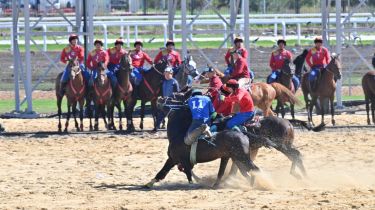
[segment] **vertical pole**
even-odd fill
[[[18,112],[20,111],[20,107],[19,88],[19,63],[18,46],[18,34],[17,36],[18,30],[17,32],[18,26],[18,17],[19,13],[17,5],[18,0],[12,0],[12,11],[13,27],[12,31],[13,31],[12,35],[13,55],[13,65],[14,69],[13,70],[14,74],[14,78],[15,104],[15,111]]]
[[[43,32],[45,33],[43,36],[43,51],[46,52],[47,52],[47,35],[46,34],[47,30],[47,26],[45,25],[43,25],[42,28],[43,28]]]
[[[243,9],[244,27],[244,35],[245,47],[249,53],[249,55],[251,55],[250,50],[250,40],[249,42],[250,34],[249,16],[249,1],[244,0],[243,3]],[[250,56],[248,56],[247,61],[248,66],[250,66]]]
[[[127,46],[129,49],[130,45],[130,27],[128,24],[127,29]]]
[[[76,28],[73,30],[76,32],[80,31],[82,19],[82,1],[76,1],[75,4],[76,21]]]
[[[187,14],[186,9],[187,9],[186,0],[181,0],[181,21],[182,39],[182,56],[184,59],[187,55],[187,31],[186,24],[187,26],[186,19]]]
[[[174,32],[173,34],[174,27],[173,29],[174,21],[174,17],[175,11],[174,4],[174,0],[168,0],[168,39],[172,40],[173,38],[173,37]]]
[[[322,35],[323,43],[325,47],[328,47],[328,41],[327,24],[328,17],[327,6],[327,0],[321,0],[321,4],[322,20]]]
[[[26,112],[30,114],[33,112],[32,103],[32,83],[31,62],[30,41],[30,32],[31,34],[30,26],[30,22],[29,17],[30,19],[29,8],[29,0],[24,0],[24,21],[25,29],[24,27],[25,35],[25,58],[26,78],[25,88],[27,103],[27,108]]]
[[[297,25],[297,42],[298,46],[301,46],[301,25],[299,22]]]
[[[263,0],[263,14],[266,14],[266,0]]]
[[[87,4],[86,0],[83,0],[83,25],[84,41],[84,48],[85,52],[84,55],[84,59],[86,62],[88,54],[87,40],[88,42],[87,31]],[[85,68],[87,68],[86,66],[85,64]]]
[[[236,27],[236,19],[237,11],[236,4],[236,0],[230,0],[230,34],[231,38],[230,36],[231,43],[233,43],[234,38],[233,34],[234,36],[234,31]]]
[[[341,54],[342,50],[342,33],[341,14],[341,0],[336,0],[336,52],[338,55]],[[338,108],[342,108],[342,80],[340,79],[341,80],[337,80],[336,99]]]

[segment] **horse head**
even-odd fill
[[[334,75],[334,79],[337,80],[337,79],[341,79],[342,75],[341,70],[342,66],[341,65],[339,54],[332,54],[331,59],[331,60],[327,66],[326,65],[326,70],[330,72]]]
[[[157,63],[154,65],[153,69],[162,75],[163,74],[165,69],[169,66],[170,66],[170,63],[167,61],[163,59],[161,60]]]
[[[98,72],[98,77],[99,81],[98,81],[100,86],[101,86],[105,85],[106,79],[107,81],[107,76],[105,72],[105,68],[106,70],[104,62],[100,61],[102,62],[98,62],[97,70]]]
[[[375,69],[375,53],[372,58],[372,64]]]
[[[130,71],[131,67],[130,69],[131,65],[131,57],[130,59],[129,55],[125,54],[126,55],[123,55],[120,61],[120,66],[119,70],[122,71]]]
[[[197,71],[196,66],[197,66],[195,61],[194,61],[192,56],[191,55],[187,57],[186,57],[183,62],[183,67],[182,65],[183,70],[186,75],[190,75],[194,77],[196,77],[199,73]]]
[[[281,72],[286,75],[286,76],[291,77],[293,76],[295,72],[290,66],[291,60],[287,58],[285,59],[284,60],[284,64],[282,68],[281,67]]]

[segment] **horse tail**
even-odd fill
[[[278,83],[271,83],[271,86],[275,89],[276,93],[276,98],[279,100],[291,103],[291,104],[295,104],[299,105],[300,103],[300,101],[298,99],[289,89],[282,85]]]
[[[57,98],[61,97],[60,94],[60,83],[63,72],[61,72],[61,74],[60,72],[56,78],[55,83],[55,93]]]
[[[294,126],[298,126],[302,128],[305,128],[310,131],[317,132],[323,131],[325,128],[325,124],[323,123],[315,127],[314,127],[310,125],[307,122],[300,120],[293,119],[288,121]]]

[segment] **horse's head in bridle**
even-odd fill
[[[102,62],[98,62],[97,70],[98,72],[97,71],[98,75],[99,83],[101,86],[104,85],[107,79],[107,76],[105,72],[106,67],[105,66],[104,62],[100,61]]]
[[[131,68],[131,59],[129,55],[130,54],[126,54],[124,55],[123,55],[120,61],[120,66],[119,70],[122,71],[129,71]]]
[[[342,75],[341,70],[342,66],[341,65],[339,54],[332,54],[330,63],[326,66],[326,70],[330,72],[334,75],[334,79],[337,80],[337,79],[341,79]]]
[[[281,72],[286,75],[286,76],[291,77],[295,74],[295,70],[291,68],[290,63],[291,65],[291,60],[287,58],[288,59],[284,59],[284,64],[282,68],[281,67]]]
[[[184,71],[185,74],[190,75],[194,77],[198,75],[199,73],[197,72],[196,63],[193,59],[193,58],[191,55],[187,57],[183,62],[183,67],[182,67]]]
[[[71,76],[74,81],[75,77],[81,73],[81,69],[79,65],[78,59],[76,58],[69,58],[68,61],[68,66],[70,69]]]

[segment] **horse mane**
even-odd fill
[[[191,112],[189,108],[187,107],[182,107],[182,108],[175,110],[171,111],[171,112],[168,117],[167,133],[168,137],[169,140],[175,142],[183,142],[183,140],[190,125],[192,120]]]

